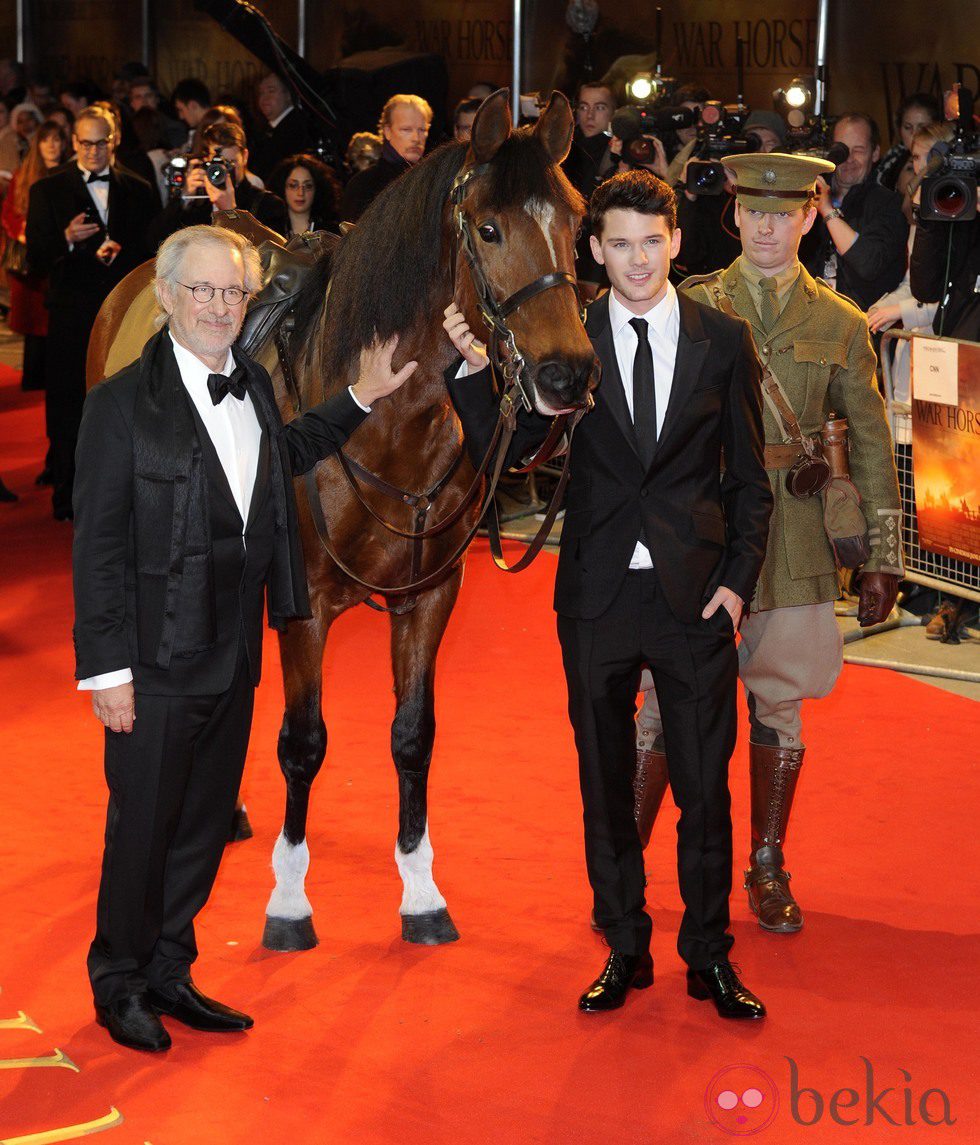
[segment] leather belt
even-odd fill
[[[793,443],[787,444],[770,444],[766,443],[764,451],[764,463],[767,470],[790,469],[803,453],[802,445]]]

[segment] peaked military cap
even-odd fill
[[[812,156],[773,152],[766,154],[758,153],[731,155],[723,159],[723,163],[734,171],[737,179],[736,200],[746,209],[768,212],[786,212],[798,209],[804,205],[812,193],[816,176],[830,174],[835,168],[832,162]]]

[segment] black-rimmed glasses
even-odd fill
[[[195,301],[202,304],[212,301],[216,293],[220,293],[225,304],[231,307],[239,306],[247,296],[248,292],[238,287],[216,288],[208,284],[189,285],[182,283],[177,283],[190,290]]]

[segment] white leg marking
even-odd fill
[[[396,842],[395,859],[404,888],[399,914],[422,914],[445,908],[447,904],[433,880],[432,873],[434,854],[426,824],[425,832],[419,846],[409,854],[403,853]]]
[[[305,893],[304,884],[310,861],[310,853],[306,840],[295,846],[290,844],[281,831],[275,845],[272,856],[272,865],[276,880],[276,885],[270,897],[266,910],[267,917],[291,920],[297,920],[312,917],[312,907]]]

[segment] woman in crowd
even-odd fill
[[[879,161],[875,174],[878,182],[904,195],[913,174],[911,157],[912,137],[918,129],[942,121],[942,114],[938,103],[932,95],[920,92],[908,95],[901,103],[896,114],[895,123],[898,139]]]
[[[326,165],[306,153],[284,159],[275,169],[270,177],[269,188],[287,203],[290,221],[290,236],[318,230],[337,230],[337,209],[341,192],[337,179]]]
[[[41,111],[31,102],[22,102],[12,109],[7,126],[0,131],[0,194],[6,189],[12,176],[27,153],[31,140],[42,120]]]
[[[31,186],[64,162],[68,149],[67,138],[59,122],[49,120],[44,122],[34,135],[25,158],[15,173],[2,207],[2,223],[8,243],[24,244],[27,210]],[[44,389],[44,359],[47,330],[47,312],[44,302],[46,282],[26,272],[11,272],[9,276],[11,301],[8,323],[13,331],[24,336],[22,387],[26,390]]]

